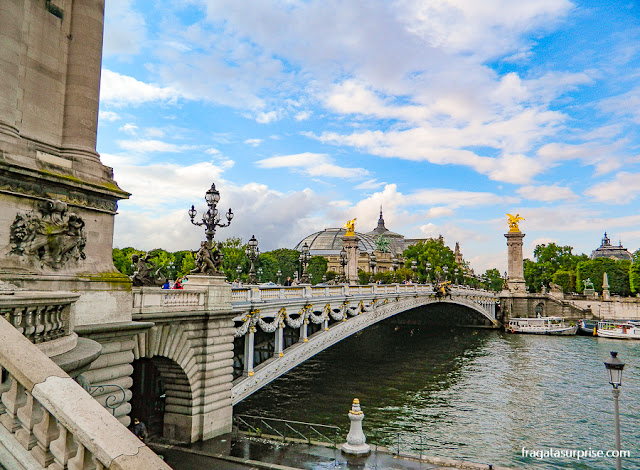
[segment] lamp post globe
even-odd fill
[[[215,187],[215,183],[212,183],[211,188],[205,192],[205,199],[208,209],[203,216],[201,221],[194,221],[197,215],[197,211],[193,204],[188,211],[189,216],[192,224],[198,226],[204,226],[208,247],[210,250],[213,246],[213,241],[217,227],[221,228],[229,226],[234,215],[230,207],[226,214],[227,222],[226,224],[220,224],[220,218],[218,209],[216,207],[220,199],[220,193]]]
[[[617,352],[611,350],[610,356],[604,364],[608,374],[609,382],[612,386],[612,391],[614,399],[614,413],[615,435],[617,455],[616,460],[616,470],[622,470],[621,457],[620,453],[621,449],[620,424],[619,409],[619,402],[620,388],[622,381],[622,373],[625,365],[617,356]]]
[[[247,280],[247,284],[256,284],[257,281],[255,267],[255,261],[259,258],[259,254],[258,241],[253,234],[251,238],[248,242],[245,252],[250,262],[250,267],[249,274]]]
[[[306,269],[311,257],[310,254],[310,248],[306,241],[301,249],[301,253],[299,257],[299,261],[301,262],[302,268],[301,282],[307,284],[305,283],[309,283],[310,279]]]

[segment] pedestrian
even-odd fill
[[[169,280],[165,280],[167,281],[163,284],[162,289],[168,289],[172,288],[170,286],[170,282]]]
[[[148,434],[147,430],[146,425],[137,418],[134,418],[134,424],[133,431],[134,435],[140,439],[144,443],[147,438]]]
[[[182,282],[182,278],[178,278],[174,284],[173,289],[183,289]]]
[[[292,281],[290,276],[288,276],[284,284],[284,286],[290,286],[292,285]]]

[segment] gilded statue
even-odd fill
[[[510,228],[509,232],[520,232],[518,225],[518,221],[526,220],[518,215],[517,213],[515,216],[510,214],[505,214],[507,215],[509,219],[508,223]]]
[[[345,236],[355,236],[355,224],[356,218],[346,222],[343,228],[346,228],[346,231]]]

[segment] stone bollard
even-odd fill
[[[370,452],[370,446],[366,442],[366,438],[362,429],[362,422],[364,418],[364,414],[361,410],[358,398],[354,398],[352,408],[348,413],[348,416],[351,422],[346,444],[342,444],[342,452],[346,454],[361,456],[368,455]]]

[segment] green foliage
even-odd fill
[[[243,243],[242,239],[238,237],[230,237],[220,244],[223,255],[222,269],[228,282],[238,278],[237,267],[240,266],[243,268],[243,272],[248,272],[249,262],[246,256],[245,251],[247,245]]]
[[[566,293],[575,291],[575,286],[576,276],[574,272],[570,271],[563,270],[559,270],[554,273],[552,279],[552,283],[559,285],[562,289],[562,291]]]
[[[358,276],[360,285],[365,285],[370,283],[372,277],[371,274],[360,269],[358,271]]]
[[[630,287],[631,291],[635,294],[640,292],[640,250],[636,250],[633,255],[633,261],[629,269],[629,275]]]
[[[578,263],[576,271],[576,287],[579,293],[584,290],[583,280],[589,279],[593,282],[595,291],[602,294],[603,273],[607,272],[610,288],[610,293],[624,296],[628,296],[631,292],[629,280],[629,274],[631,262],[626,260],[617,260],[606,258],[595,258],[597,259],[582,261]]]
[[[447,265],[449,276],[453,276],[454,271],[457,267],[462,273],[462,267],[455,262],[455,254],[451,249],[444,245],[443,239],[439,238],[437,239],[429,239],[425,241],[420,241],[404,250],[403,255],[405,259],[405,268],[411,269],[413,259],[417,262],[417,276],[419,282],[426,282],[427,278],[427,273],[426,266],[428,262],[431,265],[430,270],[431,280],[435,276],[439,275],[444,279],[443,267]]]
[[[294,272],[298,271],[300,251],[289,249],[281,248],[267,252],[275,258],[282,273],[282,283],[288,277],[294,278]]]
[[[277,282],[277,272],[279,268],[278,260],[269,251],[260,255],[257,265],[261,268],[263,272],[261,278],[261,282]]]
[[[540,292],[543,285],[548,286],[553,280],[553,275],[558,271],[566,271],[575,273],[578,263],[589,259],[586,255],[572,255],[572,246],[560,246],[554,243],[537,245],[534,250],[534,255],[535,261],[524,259],[524,277],[529,292]]]
[[[498,269],[494,268],[486,271],[484,274],[485,281],[484,284],[485,289],[494,291],[499,293],[503,289],[504,281]]]
[[[394,276],[392,271],[387,271],[383,272],[379,272],[375,274],[374,278],[375,282],[377,282],[381,281],[382,284],[392,284],[394,281]]]
[[[327,270],[328,262],[324,257],[320,256],[313,256],[310,260],[307,270],[308,274],[312,276],[311,279],[312,284],[317,284],[323,282],[322,277],[326,275]]]
[[[112,256],[114,264],[117,270],[126,275],[129,276],[133,275],[134,267],[131,258],[132,254],[142,255],[145,253],[141,251],[131,247],[127,247],[122,249],[115,248],[112,252]]]

